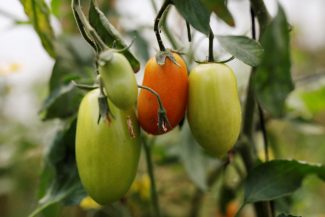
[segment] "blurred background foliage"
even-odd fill
[[[70,0],[54,0],[46,2],[52,14],[51,22],[54,26],[56,55],[56,62],[48,65],[46,71],[53,70],[52,77],[35,78],[26,86],[12,82],[12,77],[19,77],[24,68],[19,63],[19,59],[0,61],[0,217],[20,217],[29,215],[37,206],[39,198],[45,194],[42,190],[46,188],[40,180],[41,170],[52,171],[44,160],[44,153],[48,153],[57,130],[62,128],[64,123],[56,117],[65,118],[73,117],[85,92],[68,85],[71,80],[92,84],[95,78],[92,49],[82,39],[78,30],[72,13]],[[156,137],[152,151],[160,206],[163,213],[167,216],[205,216],[228,217],[234,216],[242,201],[243,192],[239,187],[246,174],[241,157],[235,152],[234,161],[225,168],[221,162],[205,152],[191,140],[188,126],[186,121],[182,128],[177,128],[168,134]],[[276,120],[267,115],[266,126],[270,147],[270,159],[292,158],[305,161],[325,164],[325,43],[312,50],[302,42],[300,26],[296,26],[291,33],[291,71],[296,88],[287,99],[285,116]],[[88,197],[84,198],[79,205],[68,207],[56,202],[44,210],[39,216],[49,217],[62,216],[72,217],[131,216],[140,217],[151,216],[150,183],[143,152],[142,154],[136,179],[126,196],[112,205],[100,206]],[[141,61],[141,71],[136,75],[138,83],[142,83],[143,71],[146,62],[154,53],[153,47],[157,47],[153,32],[153,22],[155,15],[153,2],[159,6],[163,1],[144,1],[146,10],[135,13],[146,13],[150,22],[141,24],[133,14],[128,15],[116,9],[117,0],[97,0],[99,7],[105,14],[109,20],[125,38],[128,43],[136,35],[135,45],[131,49]],[[311,217],[325,216],[325,184],[314,176],[309,176],[303,183],[302,187],[291,196],[275,200],[276,211]],[[185,60],[190,71],[194,66],[193,57],[203,59],[207,52],[207,39],[200,33],[193,31],[194,43],[188,44],[186,36],[185,22],[174,10],[170,10],[169,18],[162,23],[163,39],[168,46],[185,47]],[[239,96],[244,100],[250,67],[236,61],[229,63],[234,70],[238,80]],[[17,19],[0,7],[0,19],[8,19],[12,21],[12,28],[31,24],[26,20]],[[264,161],[263,139],[257,123],[255,138],[257,154],[260,160]],[[225,58],[228,54],[216,42],[215,53],[220,58]],[[253,206],[246,206],[240,217],[253,216]],[[84,14],[88,14],[89,0],[81,1]],[[23,92],[30,94],[24,98],[17,96]],[[234,6],[242,1],[229,1]],[[216,17],[212,17],[211,24],[216,24]],[[250,37],[250,31],[240,33]],[[0,51],[0,59],[7,54]],[[30,111],[22,114],[18,112],[26,109]],[[219,20],[217,25],[227,25]],[[43,102],[50,92],[50,98]]]

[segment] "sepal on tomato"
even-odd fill
[[[180,64],[178,64],[172,53],[172,50],[171,49],[167,49],[164,51],[158,51],[156,55],[155,54],[156,61],[158,65],[163,66],[165,63],[166,57],[167,57],[176,65],[180,67]]]

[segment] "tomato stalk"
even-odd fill
[[[208,62],[212,62],[211,63],[215,62],[213,51],[213,45],[214,35],[210,26],[209,33],[209,51]]]
[[[255,94],[254,92],[252,78],[256,71],[256,67],[253,67],[250,76],[248,86],[244,112],[243,117],[243,142],[237,147],[244,161],[247,172],[255,165],[255,154],[253,154],[254,141],[253,140],[254,113],[256,104],[255,101]],[[271,20],[271,18],[267,10],[263,0],[250,0],[251,6],[254,11],[259,13],[255,13],[260,27],[259,40],[260,42],[265,31],[266,27]],[[254,203],[255,210],[258,216],[271,216],[268,207],[265,207],[263,203]]]
[[[191,42],[192,38],[191,37],[191,33],[190,24],[186,21],[187,30],[188,36],[188,41]]]
[[[151,147],[154,142],[156,137],[152,138],[150,142],[150,144],[148,144],[148,139],[143,133],[143,145],[145,152],[146,159],[147,165],[147,169],[149,174],[151,187],[151,197],[155,213],[155,216],[159,217],[161,216],[160,211],[158,200],[158,197],[155,184],[153,165],[151,155]]]
[[[166,124],[167,123],[171,130],[173,129],[170,124],[167,117],[166,110],[164,108],[159,95],[155,91],[150,88],[144,86],[138,85],[138,87],[149,91],[153,93],[156,97],[158,101],[159,105],[158,116],[158,128],[159,134],[161,133],[161,129],[162,127],[164,131],[167,131]]]
[[[160,51],[164,51],[166,50],[164,45],[160,36],[158,25],[159,25],[159,22],[164,12],[169,4],[171,4],[171,1],[169,0],[165,0],[155,19],[154,27],[154,31],[156,35],[157,40],[160,50]]]

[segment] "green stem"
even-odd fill
[[[80,5],[79,0],[72,0],[72,1],[71,5],[75,15],[76,14],[77,14],[76,18],[78,26],[81,32],[84,37],[89,44],[89,40],[91,41],[90,37],[86,37],[81,29],[84,28],[87,33],[94,39],[101,49],[102,50],[110,49],[106,45],[101,39],[97,33],[89,23],[82,11]],[[81,20],[80,21],[79,23],[77,19]],[[82,26],[80,26],[78,25],[82,24]],[[89,38],[87,39],[85,38]]]
[[[238,217],[243,208],[245,207],[246,203],[243,203],[242,205],[237,212],[234,217]]]
[[[248,145],[247,142],[244,142],[245,146],[240,150],[242,157],[245,163],[246,169],[248,171],[254,166],[255,162],[255,156],[252,152],[254,145],[253,137],[254,115],[256,103],[255,99],[253,83],[253,77],[257,68],[253,66],[250,76],[247,91],[246,101],[244,110],[243,123],[243,134],[248,141]],[[267,10],[263,0],[250,0],[251,6],[256,15],[260,28],[259,41],[261,41],[266,28],[271,19],[271,18]],[[255,211],[256,209],[257,216],[268,216],[268,212],[263,207],[263,202],[254,203]]]
[[[163,31],[167,37],[172,46],[175,51],[179,46],[173,35],[171,33],[167,27],[167,16],[169,12],[169,8],[170,10],[171,5],[167,5],[169,6],[165,9],[165,11],[162,16],[159,23],[159,27],[161,26],[163,29]]]
[[[160,98],[159,94],[155,92],[155,91],[150,88],[144,86],[138,85],[138,87],[149,91],[155,95],[157,99],[159,104],[158,117],[158,129],[159,135],[161,132],[161,128],[163,128],[165,132],[166,130],[167,132],[167,128],[165,126],[165,122],[167,123],[171,130],[173,129],[170,124],[167,117],[166,110],[164,108]]]
[[[210,26],[209,33],[209,53],[208,62],[215,62],[214,58],[213,49],[213,45],[214,35]]]
[[[192,39],[191,38],[191,33],[190,24],[186,21],[187,30],[188,36],[188,40],[190,43]]]
[[[165,51],[165,49],[164,45],[160,36],[159,29],[158,27],[160,19],[168,5],[171,4],[171,0],[165,0],[155,19],[154,27],[154,31],[156,35],[157,40],[160,50],[161,51]]]
[[[153,165],[151,155],[151,148],[150,150],[151,144],[150,147],[147,143],[147,138],[143,139],[143,144],[145,152],[146,160],[147,164],[147,168],[149,175],[151,183],[151,197],[155,213],[155,216],[159,217],[161,216],[160,211],[158,200],[158,197],[156,189],[154,176],[153,169]],[[153,139],[152,139],[151,143],[155,140]]]

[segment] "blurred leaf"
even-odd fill
[[[106,17],[97,7],[96,1],[95,0],[91,0],[91,2],[89,12],[89,21],[91,25],[96,31],[103,41],[107,46],[112,47],[114,41],[116,40],[117,45],[117,49],[122,49],[126,47],[127,47],[127,45],[124,40],[121,34],[117,31],[113,25],[111,25]],[[128,60],[130,63],[132,67],[134,72],[138,72],[140,69],[140,63],[136,58],[131,52],[129,49],[122,53]]]
[[[296,216],[288,214],[282,213],[276,217],[303,217],[301,216]]]
[[[289,213],[292,205],[292,200],[291,196],[286,196],[288,197],[284,197],[278,198],[274,200],[274,204],[275,210],[279,213]]]
[[[69,37],[58,43],[58,54],[52,73],[49,84],[50,94],[45,100],[40,110],[43,120],[46,120],[54,118],[66,118],[73,115],[77,112],[81,100],[84,95],[84,91],[74,88],[73,84],[70,83],[71,79],[82,78],[87,78],[88,83],[94,83],[96,73],[93,64],[94,57],[93,52],[80,36],[78,37]],[[92,69],[92,73],[94,76],[89,78],[88,72],[86,70],[91,67]]]
[[[216,36],[220,43],[223,48],[228,52],[233,55],[238,59],[251,66],[257,66],[260,62],[262,57],[263,51],[263,47],[256,41],[245,36]]]
[[[141,56],[143,60],[148,61],[149,59],[148,44],[146,40],[139,34],[139,31],[135,30],[127,32],[128,35],[132,37],[136,37],[135,43],[136,49],[136,53]]]
[[[51,11],[58,19],[60,16],[61,12],[60,8],[62,0],[52,0],[51,3]]]
[[[325,110],[325,87],[322,88],[315,91],[309,92],[305,92],[301,94],[301,97],[305,105],[308,110],[315,114],[321,112]]]
[[[36,215],[44,209],[49,206],[58,202],[62,203],[66,206],[72,206],[80,203],[83,198],[87,196],[87,194],[82,185],[79,176],[76,163],[75,154],[75,136],[77,119],[74,117],[67,120],[66,124],[63,130],[58,131],[50,147],[46,157],[46,163],[50,165],[55,170],[54,175],[51,180],[46,191],[46,193],[39,201],[39,207],[29,216],[31,217]],[[41,182],[49,180],[45,175],[40,178],[45,178],[45,180],[41,180]],[[48,171],[43,171],[43,174],[47,172]],[[48,166],[43,169],[48,169]]]
[[[207,163],[203,153],[203,149],[195,140],[191,132],[189,125],[187,121],[185,121],[180,134],[179,149],[179,154],[187,173],[189,177],[202,191],[208,191],[207,180],[207,172],[206,174]]]
[[[261,106],[272,115],[277,116],[282,115],[285,100],[288,95],[294,88],[290,72],[291,65],[290,60],[289,35],[286,18],[282,8],[279,4],[277,15],[267,28],[261,42],[262,47],[265,49],[261,63],[257,68],[256,72],[253,78],[254,86],[257,99]]]
[[[244,190],[244,203],[252,203],[260,201],[266,201],[270,200],[287,195],[291,194],[301,186],[302,181],[307,175],[311,174],[315,174],[325,181],[325,167],[320,164],[307,164],[309,163],[293,160],[273,160],[268,162],[258,165],[249,172],[247,177],[244,182],[243,186]]]
[[[40,112],[44,111],[44,110],[49,108],[55,101],[56,100],[61,96],[66,93],[70,91],[74,88],[74,85],[72,83],[68,83],[68,84],[61,86],[50,93],[50,94],[43,103],[42,108],[41,106]]]
[[[195,29],[207,35],[209,34],[210,12],[198,1],[200,0],[174,0],[173,2],[179,12],[187,22],[191,24]]]
[[[53,41],[54,43],[55,36],[54,38],[54,33],[50,24],[50,14],[49,9],[47,5],[44,1],[45,0],[20,0],[24,8],[25,13],[33,24],[35,30],[38,34],[41,40],[43,46],[48,53],[52,58],[55,58],[55,51]]]
[[[235,26],[234,20],[232,16],[227,7],[227,0],[200,0],[208,9],[215,12],[217,16],[225,22],[230,26]]]

